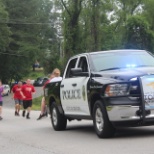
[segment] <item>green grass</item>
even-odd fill
[[[37,77],[45,76],[44,72],[40,72],[42,71],[38,72],[32,72],[29,74],[29,78],[34,79],[39,78]]]
[[[26,76],[21,80],[26,81],[29,77],[29,79],[34,80],[38,78],[39,77],[41,77],[46,76],[43,71],[32,71]]]
[[[33,110],[41,110],[41,101],[43,96],[39,96],[39,97],[33,99],[32,111]]]

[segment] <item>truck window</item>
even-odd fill
[[[69,78],[72,77],[71,70],[73,67],[74,69],[77,61],[77,58],[74,59],[72,59],[69,63],[65,77],[65,78]]]
[[[79,61],[79,63],[78,67],[81,68],[82,68],[82,72],[89,72],[88,69],[88,65],[86,57],[81,57]]]

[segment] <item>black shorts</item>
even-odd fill
[[[3,106],[3,102],[1,100],[0,102],[0,106]]]
[[[23,108],[26,109],[29,107],[32,107],[32,100],[23,100]]]

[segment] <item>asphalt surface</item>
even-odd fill
[[[114,138],[108,139],[99,139],[95,134],[93,126],[92,121],[85,121],[87,120],[80,121],[72,121],[68,123],[66,131],[54,131],[51,125],[50,118],[49,116],[39,121],[36,120],[39,115],[40,111],[32,111],[30,117],[32,119],[28,120],[24,117],[21,116],[17,117],[14,116],[14,104],[10,96],[4,97],[3,118],[4,118],[0,123],[0,154],[154,154],[154,126],[143,127],[129,128],[119,128],[116,133]],[[37,93],[35,97],[42,94],[42,89],[37,87]]]

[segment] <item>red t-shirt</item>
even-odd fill
[[[21,90],[22,86],[18,87],[20,86],[16,85],[14,87],[13,85],[12,91],[14,94],[14,99],[17,99],[22,100],[23,99],[21,94]]]
[[[22,91],[24,96],[25,96],[24,100],[32,100],[32,93],[35,92],[34,86],[32,85],[31,85],[26,84],[22,86]]]

